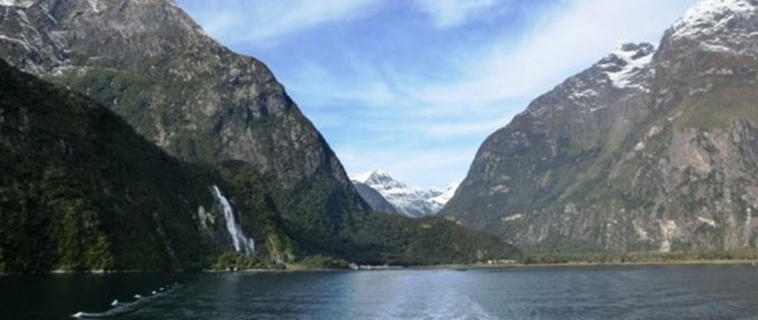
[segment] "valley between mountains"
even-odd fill
[[[236,53],[211,38],[173,0],[0,0],[0,269],[0,273],[106,270],[171,270],[319,268],[344,268],[350,265],[430,265],[528,261],[529,255],[619,255],[720,253],[758,248],[758,79],[758,0],[702,0],[664,31],[659,44],[627,43],[531,102],[524,111],[482,143],[464,180],[441,190],[416,190],[379,169],[349,177],[336,153],[263,61]]]
[[[163,270],[229,268],[282,268],[295,262],[320,267],[347,266],[347,262],[378,265],[470,263],[485,259],[503,259],[518,256],[518,250],[494,236],[470,230],[438,217],[420,220],[374,213],[354,188],[331,148],[261,61],[236,54],[208,37],[172,0],[3,1],[0,8],[0,56],[11,64],[3,63],[0,123],[3,173],[0,188],[0,272],[42,272],[54,270]]]

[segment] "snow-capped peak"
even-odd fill
[[[388,173],[381,169],[376,169],[359,174],[353,176],[351,180],[368,185],[372,187],[381,186],[384,188],[390,187],[397,188],[407,188],[407,186],[391,177]]]
[[[351,180],[362,183],[366,183],[372,176],[379,175],[389,175],[381,169],[375,169],[369,171],[354,175],[351,176]]]
[[[758,1],[752,0],[704,0],[692,7],[674,24],[672,36],[673,39],[703,35],[710,35],[725,30],[728,26],[730,21],[736,18],[755,15],[758,10]]]
[[[409,187],[405,184],[392,178],[388,173],[380,169],[376,169],[361,174],[353,175],[351,179],[356,183],[360,183],[368,186],[380,193],[386,200],[396,208],[398,212],[411,217],[421,217],[436,214],[447,202],[454,194],[457,188],[457,184],[450,185],[445,191],[437,190],[422,190],[415,188]]]
[[[655,48],[653,45],[646,43],[639,44],[625,43],[620,45],[607,57],[600,61],[598,67],[605,71],[614,86],[620,88],[639,87],[634,80],[640,73],[646,70],[652,59]]]
[[[35,0],[0,0],[0,6],[12,6],[23,7],[28,8],[29,7],[37,1]]]

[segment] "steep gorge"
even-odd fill
[[[276,267],[316,254],[362,263],[431,264],[501,259],[518,255],[518,250],[495,237],[469,230],[443,219],[415,220],[372,214],[349,180],[337,157],[315,127],[301,112],[262,62],[234,53],[212,40],[170,0],[11,0],[0,2],[0,56],[11,64],[0,63],[3,85],[0,89],[0,141],[2,145],[0,199],[0,272],[41,272],[53,270],[194,269],[213,267]]]

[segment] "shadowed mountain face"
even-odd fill
[[[491,135],[481,146],[468,174],[456,195],[443,210],[443,214],[463,223],[504,237],[513,243],[537,250],[560,251],[621,251],[726,249],[758,246],[758,230],[753,215],[758,206],[758,95],[758,0],[712,0],[702,2],[690,10],[666,32],[658,48],[645,44],[629,44],[621,46],[609,56],[535,100],[507,126]]]
[[[0,262],[0,272],[48,271],[52,269],[158,269],[226,267],[265,267],[319,254],[361,263],[400,264],[458,263],[510,258],[519,254],[518,250],[493,236],[466,229],[443,219],[415,220],[385,215],[373,215],[348,179],[338,159],[312,124],[304,117],[266,67],[257,60],[235,54],[209,38],[170,0],[0,0],[0,56],[34,77],[0,62],[0,172]]]
[[[118,113],[139,133],[179,159],[212,164],[231,160],[243,162],[277,189],[274,201],[281,214],[290,221],[306,226],[323,235],[332,233],[349,223],[353,216],[366,214],[370,210],[355,191],[336,156],[315,127],[303,115],[265,65],[255,59],[236,54],[212,40],[183,12],[170,0],[41,0],[37,1],[16,1],[14,6],[0,5],[0,55],[21,69],[85,94]]]
[[[400,214],[397,210],[391,203],[387,201],[383,195],[376,190],[369,186],[363,183],[357,182],[353,183],[358,192],[361,196],[369,205],[374,211],[382,213],[395,214]]]
[[[323,254],[360,263],[424,264],[473,262],[518,257],[519,251],[496,237],[466,229],[443,219],[418,220],[381,214],[359,216],[353,224],[328,237],[316,240],[313,229],[283,220],[272,199],[278,191],[241,161],[228,161],[213,168],[179,161],[139,135],[120,117],[81,94],[47,83],[13,68],[0,59],[0,155],[0,221],[0,272],[43,272],[53,270],[163,270],[236,267],[263,268],[317,254]]]
[[[263,217],[274,209],[252,198],[245,215],[220,201],[223,195],[216,185],[228,190],[211,170],[179,162],[139,135],[117,115],[82,95],[66,89],[56,87],[17,70],[0,59],[0,154],[0,221],[0,272],[41,271],[56,269],[70,270],[199,268],[204,266],[204,260],[224,251],[243,250],[234,244],[227,227],[243,224],[247,232],[244,242],[258,242],[258,249],[246,250],[249,255],[268,252],[267,237],[277,235],[276,226],[264,221]],[[264,232],[260,226],[268,224],[271,228]],[[226,217],[220,213],[226,208],[230,210]]]

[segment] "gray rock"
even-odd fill
[[[758,65],[754,58],[758,50],[758,1],[733,0],[744,10],[737,11],[719,6],[701,10],[719,1],[707,1],[691,11],[666,32],[659,48],[653,51],[650,45],[623,45],[614,53],[535,100],[507,126],[488,137],[479,150],[470,170],[456,195],[441,213],[460,222],[504,237],[513,243],[534,250],[567,251],[657,251],[729,249],[758,246],[758,230],[753,215],[758,205],[758,93]]]

